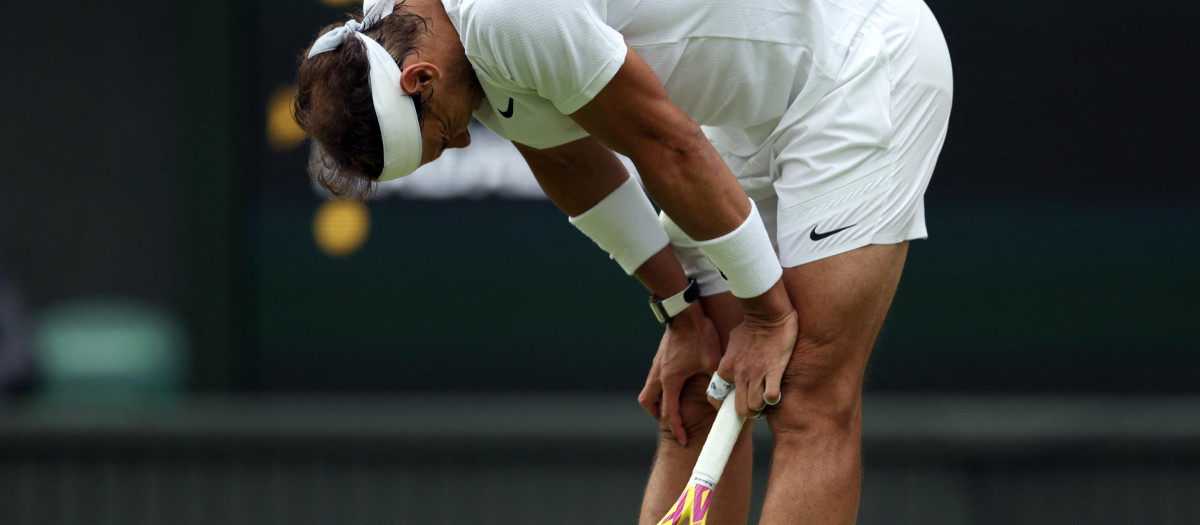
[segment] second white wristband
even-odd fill
[[[697,247],[706,255],[724,276],[733,295],[739,298],[749,298],[761,295],[771,288],[782,276],[782,269],[754,201],[750,199],[751,211],[745,221],[733,231],[718,238],[696,242]]]

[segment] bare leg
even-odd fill
[[[785,269],[785,283],[800,320],[800,338],[784,377],[781,404],[768,410],[767,418],[775,437],[775,449],[761,524],[812,524],[831,525],[855,523],[858,508],[861,482],[861,398],[866,363],[898,285],[907,252],[907,243],[891,245],[872,245],[798,267]]]
[[[680,405],[681,415],[688,437],[688,445],[684,448],[675,439],[667,425],[661,424],[657,451],[638,522],[643,525],[654,525],[667,513],[685,486],[717,412],[708,403],[705,393],[710,377],[698,375],[689,379],[682,392]],[[707,521],[708,525],[745,524],[748,518],[752,470],[752,445],[749,426],[739,438],[713,497]],[[706,314],[714,323],[720,336],[723,348],[727,343],[729,331],[741,322],[742,314],[739,302],[727,292],[701,300]]]

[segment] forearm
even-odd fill
[[[781,269],[766,232],[750,201],[729,169],[695,122],[669,100],[655,73],[634,51],[629,50],[624,67],[593,100],[571,116],[585,129],[604,144],[633,160],[650,195],[683,232],[697,241],[697,245],[722,272],[735,296],[744,300],[746,312],[786,315],[792,309],[784,307],[786,293],[779,284]]]
[[[751,229],[762,229],[758,218],[753,216],[750,201],[724,162],[701,134],[693,148],[659,148],[658,153],[642,156],[639,168],[649,193],[680,229],[696,240],[703,251],[707,242],[727,235],[743,226],[750,219],[755,223],[744,226]],[[759,295],[741,294],[742,306],[747,316],[765,320],[772,320],[789,313],[792,308],[781,280],[764,283],[766,290]],[[669,287],[682,286],[687,283],[661,276],[670,266],[648,263],[644,273],[639,267],[638,277],[650,288],[661,281],[648,281],[652,276],[663,280],[662,285]],[[762,256],[774,258],[774,254],[768,245]],[[671,256],[671,262],[678,265]]]
[[[781,284],[782,270],[758,212],[714,151],[709,157],[701,148],[690,161],[683,160],[659,165],[662,169],[653,176],[645,176],[646,180],[668,181],[665,202],[660,203],[674,227],[696,240],[696,245],[720,271],[733,294],[743,301],[743,309],[747,315],[770,317],[786,314],[790,309],[786,293]],[[714,202],[714,205],[697,208],[694,203]]]
[[[653,199],[689,237],[698,241],[716,238],[731,232],[745,221],[750,212],[750,205],[746,195],[725,163],[695,123],[685,118],[676,125],[684,131],[674,136],[648,138],[637,147],[633,158],[648,192]]]
[[[669,186],[676,189],[667,193],[681,202],[673,209],[670,203],[659,203],[680,229],[697,241],[697,245],[722,272],[732,291],[742,302],[742,308],[748,318],[770,321],[787,315],[793,310],[781,278],[782,271],[760,217],[718,156],[714,168],[712,159],[699,159],[695,163],[679,162],[671,165],[664,178],[675,181]],[[717,204],[696,209],[688,204],[703,203],[710,199]],[[720,181],[728,181],[737,191],[731,191],[720,187]],[[717,170],[717,175],[695,175]],[[736,249],[730,249],[730,242],[738,245]],[[709,183],[714,178],[717,184]],[[688,173],[689,167],[695,171]]]
[[[688,278],[670,246],[664,248],[650,258],[637,269],[634,275],[651,293],[660,297],[670,297],[684,290],[689,285]]]
[[[577,141],[558,147],[542,150],[531,148],[518,143],[513,143],[526,161],[545,194],[558,208],[571,217],[579,216],[594,206],[628,179],[629,175],[625,167],[612,152],[591,138]]]
[[[655,210],[636,181],[631,180],[624,167],[611,151],[594,139],[588,138],[543,151],[517,144],[518,149],[526,159],[544,191],[556,205],[570,216],[571,223],[603,249],[629,274],[636,275],[651,292],[662,297],[669,297],[687,287],[686,276],[668,245],[667,234]]]
[[[745,278],[737,272],[752,271],[781,272],[774,260],[775,255],[756,211],[723,160],[699,130],[698,126],[689,121],[680,125],[694,127],[690,147],[672,147],[647,148],[649,152],[640,157],[644,165],[639,165],[648,191],[678,227],[697,241],[698,245],[722,271],[728,271],[727,279]],[[773,319],[786,314],[792,309],[781,279],[771,279],[779,273],[765,273],[750,293],[733,291],[742,301],[745,315],[762,319]],[[709,249],[734,232],[743,230],[743,234],[760,241],[749,246],[760,250],[744,254],[755,255],[764,261],[770,257],[769,264],[728,267]],[[690,141],[676,137],[674,144]]]

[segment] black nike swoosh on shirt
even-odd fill
[[[500,110],[497,107],[497,110],[503,118],[511,118],[513,114],[513,100],[510,96],[508,103],[507,110]]]
[[[857,224],[855,224],[848,226],[825,232],[818,233],[815,225],[809,236],[812,241],[818,241],[833,235],[850,228]]]

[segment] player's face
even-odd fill
[[[471,139],[468,127],[474,112],[481,106],[483,98],[482,91],[474,89],[470,84],[464,86],[446,85],[431,98],[426,105],[422,133],[423,141],[422,164],[436,160],[446,149],[467,147],[470,143]]]

